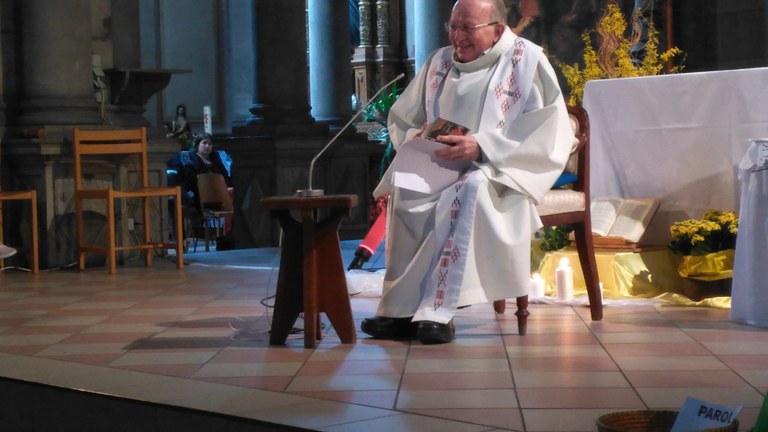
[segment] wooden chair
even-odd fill
[[[209,252],[209,245],[211,238],[211,231],[213,230],[217,238],[224,234],[224,230],[227,219],[231,219],[234,213],[232,200],[223,175],[212,173],[202,173],[197,175],[197,183],[202,219],[202,225],[205,237],[205,250]]]
[[[571,118],[578,144],[575,150],[577,159],[577,179],[572,189],[554,189],[548,192],[537,208],[544,226],[573,225],[577,250],[587,290],[592,321],[601,320],[603,315],[601,294],[595,258],[591,226],[589,182],[589,120],[586,112],[582,107],[568,106],[568,112]],[[527,333],[528,295],[516,298],[518,325],[518,331],[521,336]],[[493,301],[494,309],[497,313],[504,313],[506,304],[505,300]]]
[[[148,166],[146,129],[85,131],[75,127],[73,143],[76,224],[78,237],[79,270],[85,269],[85,255],[89,253],[106,255],[109,273],[116,273],[117,251],[138,250],[143,252],[146,266],[152,266],[152,256],[155,249],[176,249],[177,267],[183,269],[183,240],[181,232],[181,199],[179,187],[150,187],[148,179]],[[140,157],[140,167],[138,171],[140,186],[131,190],[116,190],[114,186],[104,189],[83,189],[83,159],[94,159],[100,155],[103,159],[117,155]],[[116,199],[126,199],[141,200],[143,211],[143,243],[130,245],[117,245],[116,232],[115,203]],[[174,230],[175,243],[152,242],[151,237],[152,229],[150,207],[152,199],[161,199],[168,197],[175,198],[176,208]],[[87,245],[85,239],[84,200],[104,200],[106,208],[106,246]],[[158,206],[158,212],[164,207]]]
[[[30,216],[31,220],[30,226],[31,232],[30,240],[31,244],[32,273],[37,274],[39,271],[38,233],[37,204],[37,195],[35,190],[28,190],[24,191],[6,191],[0,192],[0,203],[6,201],[12,201],[27,200],[30,202],[31,212]],[[2,215],[0,211],[0,242],[3,242],[3,231],[1,227]],[[0,260],[0,266],[4,266],[4,260]]]

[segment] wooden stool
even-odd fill
[[[39,271],[38,244],[37,196],[35,189],[29,191],[8,191],[0,192],[0,202],[8,200],[29,200],[31,204],[31,236],[32,272],[36,275]],[[3,231],[0,227],[0,242],[3,242]],[[4,267],[4,260],[0,260],[0,266]],[[0,214],[0,223],[2,219],[1,212]]]
[[[260,200],[263,206],[271,210],[271,215],[279,221],[283,230],[283,241],[273,317],[270,334],[270,344],[284,345],[288,335],[300,312],[304,312],[304,348],[314,348],[321,336],[318,313],[325,312],[343,343],[355,343],[356,335],[339,243],[338,230],[342,217],[349,216],[351,208],[357,205],[357,195],[335,195],[316,197],[271,197]],[[317,213],[321,209],[327,209],[330,215],[321,221]],[[290,215],[291,210],[299,210],[300,221]]]

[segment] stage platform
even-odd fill
[[[37,275],[11,270],[0,275],[0,431],[143,431],[286,431],[290,430],[353,431],[595,431],[594,419],[607,412],[653,408],[679,408],[687,395],[722,404],[746,406],[740,417],[745,430],[752,426],[768,386],[768,332],[728,321],[728,310],[697,307],[668,307],[655,303],[606,308],[604,321],[590,322],[588,309],[580,305],[532,304],[528,336],[518,336],[513,301],[504,315],[496,315],[489,304],[460,309],[456,318],[457,338],[451,344],[431,346],[409,341],[376,341],[359,332],[356,344],[341,344],[326,319],[323,339],[316,349],[305,349],[300,321],[284,347],[268,345],[271,308],[280,257],[277,248],[187,254],[185,269],[179,272],[171,261],[159,259],[151,269],[139,263],[124,263],[113,276],[103,268],[44,271]],[[355,324],[375,313],[377,297],[354,295],[351,300]],[[358,241],[342,242],[345,264],[350,262]]]

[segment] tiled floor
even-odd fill
[[[0,277],[0,375],[8,377],[275,422],[322,431],[594,431],[596,417],[609,412],[644,409],[679,409],[687,395],[725,405],[745,405],[740,417],[743,431],[752,427],[768,387],[768,331],[729,322],[727,310],[650,305],[605,307],[605,320],[591,323],[587,307],[531,304],[528,336],[518,336],[512,303],[505,315],[497,316],[488,304],[460,310],[456,319],[457,339],[449,345],[424,346],[416,342],[370,340],[360,333],[356,344],[341,344],[327,322],[324,337],[316,350],[303,349],[303,334],[290,335],[286,347],[269,347],[270,297],[274,291],[279,259],[275,249],[189,254],[189,265],[180,273],[170,262],[158,260],[152,269],[132,264],[119,267],[117,275],[108,275],[104,268],[44,272],[38,275],[9,271]],[[377,301],[375,297],[352,297],[355,324],[374,313]]]

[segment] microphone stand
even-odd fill
[[[376,98],[381,92],[397,81],[403,78],[405,75],[401,73],[378,90],[369,100],[366,104],[357,111],[347,123],[314,157],[310,162],[308,189],[300,189],[296,191],[295,196],[302,197],[315,197],[324,196],[324,189],[313,189],[313,173],[315,164],[318,159],[336,140],[352,123]]]

